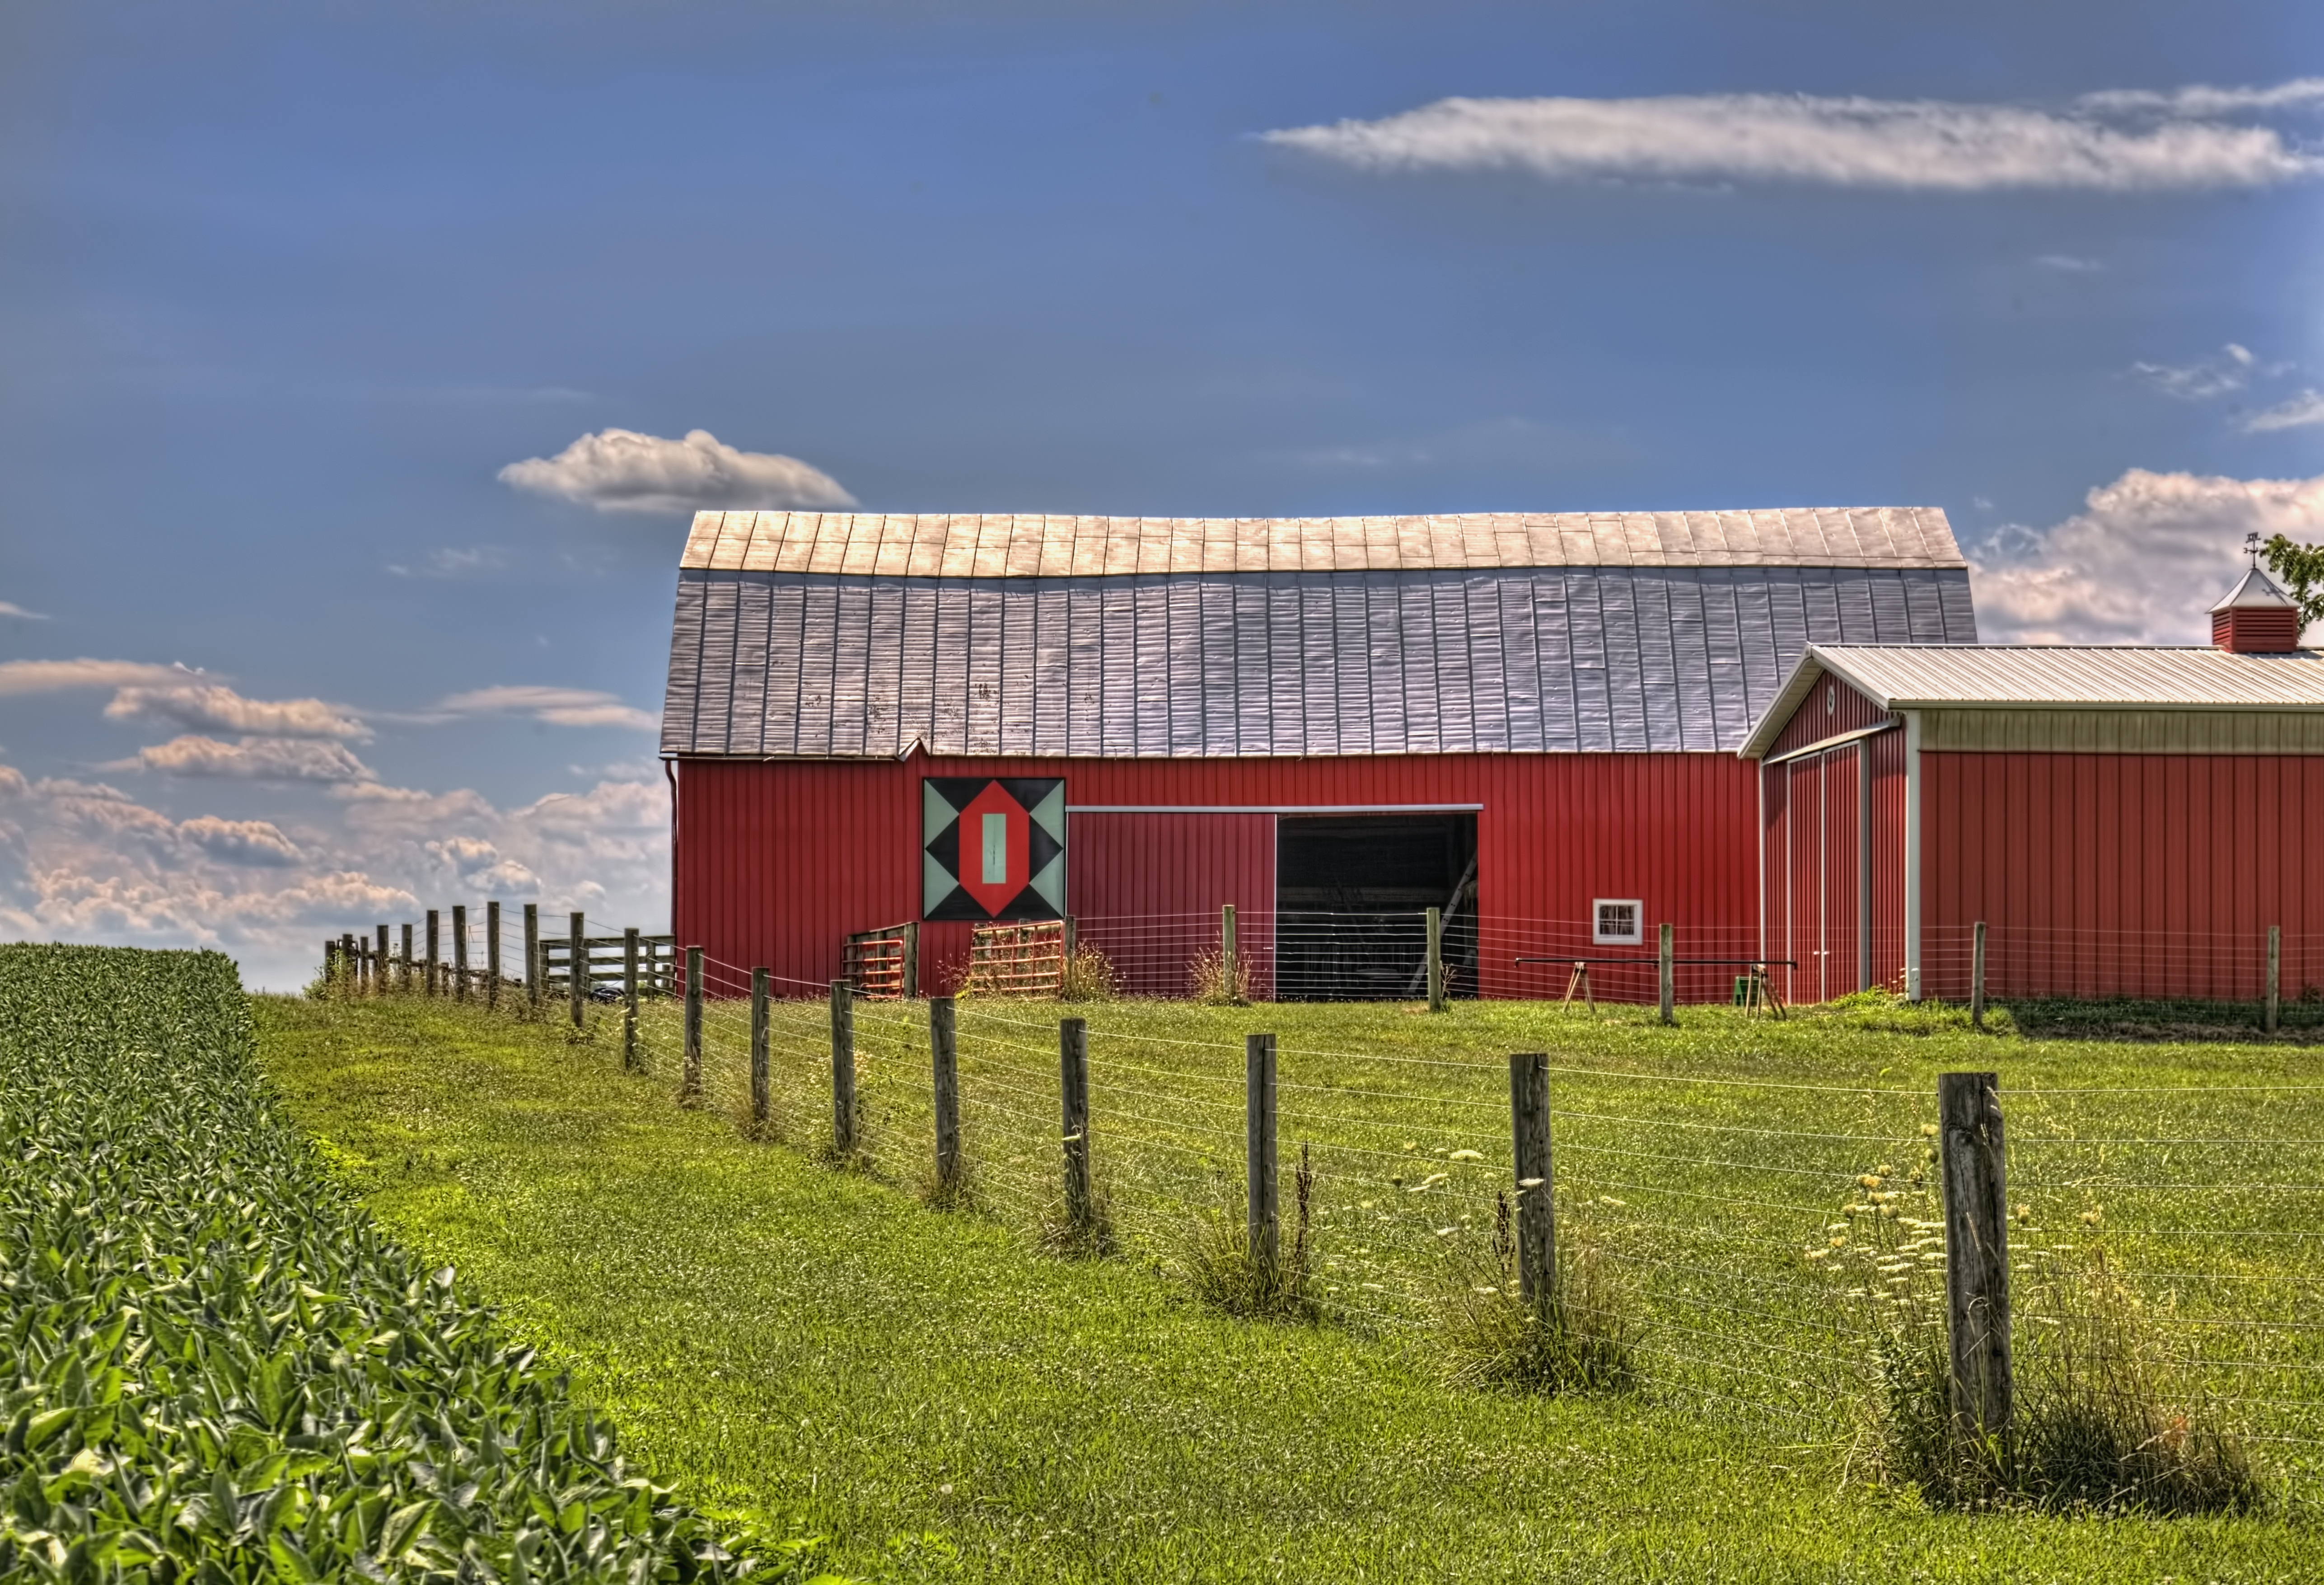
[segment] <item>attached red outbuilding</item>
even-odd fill
[[[1875,984],[1954,1000],[1968,995],[1975,924],[1988,924],[1987,986],[1992,995],[2248,998],[2263,993],[2269,927],[2281,930],[2283,996],[2324,981],[2324,654],[2295,647],[2300,626],[2289,600],[2255,570],[2219,606],[2218,646],[1812,646],[1739,752],[1759,765],[1762,904],[1767,952],[1795,999],[1817,1000]]]

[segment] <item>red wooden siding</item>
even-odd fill
[[[924,775],[1064,775],[1069,805],[1378,808],[1410,805],[1479,805],[1480,988],[1492,996],[1556,994],[1563,970],[1512,962],[1518,954],[1620,954],[1590,947],[1588,920],[1594,897],[1641,897],[1649,923],[1674,922],[1683,956],[1750,957],[1757,948],[1753,766],[1721,753],[1628,753],[1175,760],[934,758],[868,762],[679,761],[673,917],[680,939],[737,968],[764,963],[797,991],[835,977],[844,933],[916,917],[920,908],[919,783]],[[1091,851],[1068,834],[1068,894],[1076,913],[1210,913],[1226,900],[1258,913],[1271,905],[1272,857],[1204,857],[1185,871],[1102,834]],[[964,955],[967,925],[931,924],[923,929],[923,988],[945,989],[944,966]],[[1733,968],[1683,969],[1678,994],[1724,1000]],[[1602,994],[1651,996],[1652,968],[1603,970]],[[1247,889],[1265,869],[1266,898],[1197,894]]]
[[[2126,995],[2247,999],[2262,994],[2266,927],[2281,924],[2285,937],[2284,995],[2324,976],[2324,836],[2314,817],[2324,806],[2324,756],[1923,753],[1924,993],[1950,999],[1967,996],[1969,934],[1977,920],[1989,922],[1988,987],[1993,995]]]

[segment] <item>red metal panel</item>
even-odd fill
[[[1827,673],[1786,724],[1768,755],[1775,757],[1831,737],[1893,719],[1892,716],[1850,685]]]
[[[1250,965],[1254,996],[1272,996],[1276,817],[1268,814],[1082,813],[1070,816],[1067,854],[1068,894],[1081,939],[1108,954],[1132,995],[1179,996],[1188,991],[1186,964],[1193,952],[1218,942],[1221,904],[1235,904],[1239,956]]]
[[[1859,887],[1864,872],[1861,848],[1863,830],[1861,815],[1862,766],[1859,748],[1853,746],[1815,756],[1821,774],[1823,823],[1820,906],[1823,918],[1823,937],[1821,944],[1822,991],[1827,1000],[1861,987],[1859,922],[1864,918]]]
[[[681,939],[738,968],[764,963],[800,990],[836,976],[841,935],[917,916],[919,904],[919,780],[927,774],[1064,775],[1070,805],[1382,807],[1424,804],[1478,804],[1480,987],[1489,996],[1554,994],[1563,986],[1560,970],[1513,961],[1577,940],[1585,953],[1594,897],[1642,897],[1649,922],[1674,924],[1683,956],[1750,957],[1757,949],[1754,766],[1721,754],[1596,754],[1165,760],[915,758],[903,762],[680,762],[672,916]],[[962,948],[966,927],[929,925],[923,932],[923,988]],[[1681,997],[1727,999],[1731,967],[1683,970]],[[1653,972],[1649,969],[1609,974],[1603,994],[1652,996]],[[1079,887],[1081,871],[1069,844],[1068,886]]]
[[[2141,996],[2251,999],[2262,992],[2267,926],[2282,925],[2286,944],[2285,993],[2292,996],[2311,972],[2324,978],[2324,863],[2306,829],[2310,812],[2324,806],[2324,756],[1987,754],[1946,752],[1923,754],[1924,988],[1951,1000],[1968,995],[1968,940],[1978,919],[1989,923],[1988,987],[1995,995]]]
[[[1792,961],[1786,978],[1788,1000],[1802,1003],[1825,1000],[1824,955],[1826,923],[1824,906],[1825,802],[1820,755],[1791,761],[1780,768],[1786,776],[1789,819],[1786,865],[1791,932],[1784,956]]]
[[[1904,838],[1907,787],[1904,733],[1896,729],[1868,740],[1868,765],[1873,780],[1873,969],[1874,984],[1901,988],[1904,967],[1904,897],[1905,851]]]

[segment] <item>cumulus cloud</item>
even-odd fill
[[[226,818],[201,811],[181,820],[101,782],[31,779],[0,764],[0,936],[102,941],[150,946],[215,946],[236,955],[253,986],[295,988],[312,974],[321,937],[419,918],[422,909],[467,902],[480,927],[483,901],[539,902],[552,913],[580,907],[608,930],[632,924],[654,931],[666,923],[669,803],[661,778],[602,782],[588,789],[502,809],[469,788],[435,791],[364,782],[333,784],[334,799],[309,822]],[[198,790],[200,783],[174,783],[172,791]],[[336,742],[304,745],[345,752]]]
[[[120,689],[104,713],[113,719],[157,721],[198,730],[235,732],[255,737],[308,737],[364,740],[372,736],[370,728],[346,709],[315,699],[261,700],[247,699],[223,685],[180,682],[163,686],[134,686]]]
[[[1515,170],[1550,178],[1787,182],[1912,190],[2080,190],[2119,191],[2260,187],[2324,173],[2324,156],[2269,126],[2225,121],[2217,117],[2306,107],[2319,97],[2303,82],[2258,89],[2201,88],[2091,96],[2063,111],[2011,105],[1768,94],[1728,94],[1618,99],[1452,97],[1387,117],[1268,131],[1263,140],[1370,171]]]
[[[230,863],[272,867],[296,865],[303,857],[295,845],[272,822],[262,820],[234,820],[202,815],[179,823],[177,832],[181,839],[208,855]]]
[[[658,715],[624,704],[616,695],[601,691],[528,685],[500,685],[448,696],[430,712],[438,718],[512,714],[526,716],[547,724],[571,727],[620,727],[657,731],[660,724]]]
[[[502,468],[497,477],[514,487],[591,505],[603,512],[687,513],[700,509],[839,508],[855,505],[854,498],[833,478],[806,462],[783,455],[742,451],[703,430],[693,430],[678,440],[618,429],[581,436],[554,458],[530,458]]]
[[[144,685],[166,687],[180,684],[195,675],[182,668],[140,663],[82,658],[55,661],[23,660],[0,663],[0,696],[32,694],[92,687],[115,689]]]
[[[2324,424],[2324,393],[2307,388],[2286,401],[2252,415],[2245,421],[2244,429],[2255,432],[2264,432]]]
[[[1976,551],[1971,569],[1981,633],[1991,642],[2200,644],[2209,639],[2208,608],[2249,565],[2242,549],[2246,533],[2257,532],[2264,540],[2279,532],[2304,543],[2324,540],[2324,479],[2255,480],[2134,469],[2088,494],[2084,511],[2043,532],[2015,527]]]
[[[199,735],[183,735],[164,744],[142,748],[134,758],[109,768],[141,769],[172,776],[225,778],[273,782],[346,783],[372,781],[374,774],[345,746],[336,742],[247,737],[234,745]]]

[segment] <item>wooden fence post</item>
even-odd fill
[[[384,995],[391,987],[391,977],[390,927],[383,922],[375,927],[374,972],[373,991],[374,996]]]
[[[1277,1105],[1277,1037],[1272,1033],[1253,1033],[1247,1035],[1247,1172],[1249,1248],[1252,1259],[1263,1271],[1273,1272],[1279,1256],[1279,1235]]]
[[[622,1064],[625,1071],[637,1071],[642,1067],[639,1046],[639,1015],[640,932],[636,927],[627,927],[624,932],[623,945],[625,985]]]
[[[2005,1432],[2011,1418],[2013,1386],[2005,1145],[1997,1073],[1955,1072],[1940,1075],[1938,1093],[1944,1208],[1951,1406],[1957,1430],[1982,1440]]]
[[[919,923],[916,921],[908,921],[902,925],[903,954],[901,996],[909,1000],[921,995],[919,978]]]
[[[752,969],[752,983],[750,1071],[752,1119],[754,1134],[764,1135],[770,1115],[770,971],[762,966]]]
[[[683,1066],[680,1096],[681,1104],[697,1104],[702,1097],[703,973],[704,948],[690,945],[687,950],[685,997],[683,1017]]]
[[[961,1181],[956,1017],[955,1003],[951,996],[937,996],[929,999],[928,1010],[935,1122],[936,1181],[940,1191],[956,1190]]]
[[[1425,981],[1428,1009],[1432,1012],[1442,1012],[1445,1008],[1442,954],[1442,909],[1433,905],[1425,910]]]
[[[1513,1053],[1509,1059],[1516,1209],[1517,1258],[1521,1294],[1536,1314],[1546,1318],[1555,1297],[1555,1269],[1554,1187],[1546,1052]]]
[[[360,964],[355,949],[355,939],[352,932],[346,932],[340,938],[339,959],[342,994],[350,996],[357,995],[360,988]]]
[[[1060,1020],[1061,1129],[1064,1162],[1064,1190],[1068,1219],[1076,1229],[1087,1229],[1095,1219],[1090,1165],[1087,1048],[1086,1021],[1081,1017],[1069,1017]]]
[[[2281,926],[2273,924],[2268,928],[2264,1023],[2264,1032],[2272,1035],[2279,1031],[2280,1007]]]
[[[1986,1006],[1986,987],[1987,941],[1987,922],[1979,919],[1974,923],[1972,953],[1970,1004],[1970,1015],[1972,1027],[1983,1029]]]
[[[487,901],[485,929],[486,964],[485,998],[488,1008],[497,1009],[503,977],[503,956],[501,947],[501,904],[497,899]]]
[[[1237,914],[1234,904],[1222,904],[1221,922],[1221,952],[1225,980],[1224,994],[1230,1001],[1237,998],[1240,982],[1239,975]]]
[[[431,996],[441,994],[441,941],[440,912],[430,908],[425,913],[425,943],[424,993]]]
[[[466,904],[456,904],[452,909],[452,936],[453,983],[455,998],[461,1001],[467,1000],[469,987],[467,911]]]
[[[834,1151],[844,1156],[853,1154],[858,1147],[856,1126],[856,1077],[854,1055],[852,984],[844,978],[830,981],[830,1008]]]
[[[588,994],[588,967],[585,932],[586,915],[578,910],[569,913],[568,996],[571,1024],[577,1028],[583,1026],[585,1020],[585,1006]]]
[[[401,958],[399,981],[401,989],[408,993],[413,988],[414,938],[414,925],[409,922],[403,922],[401,926]]]
[[[1674,959],[1674,928],[1665,922],[1658,927],[1658,1013],[1660,1022],[1666,1025],[1674,1024],[1675,965]]]
[[[523,907],[523,941],[525,987],[528,1004],[535,1014],[539,1013],[543,991],[539,904],[528,903]]]

